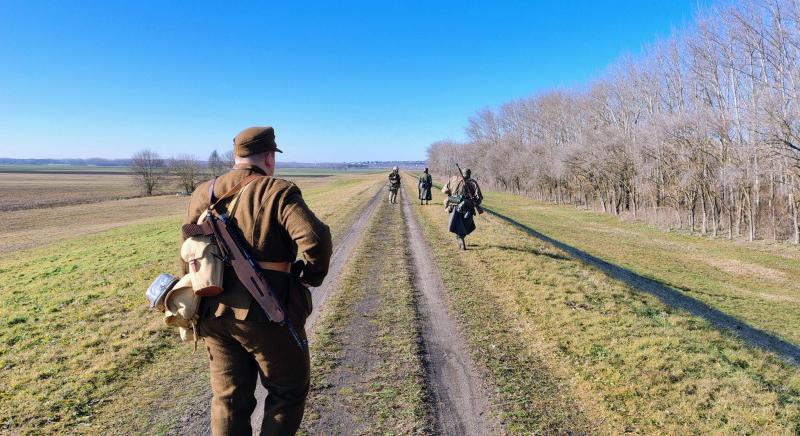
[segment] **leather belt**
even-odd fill
[[[288,273],[291,271],[291,262],[278,262],[262,261],[257,262],[261,268],[268,270],[281,272]]]

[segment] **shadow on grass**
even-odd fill
[[[640,275],[630,270],[605,261],[574,247],[549,237],[509,217],[484,207],[485,210],[501,220],[518,228],[526,233],[552,245],[588,265],[595,267],[608,276],[638,290],[646,292],[660,299],[663,303],[675,308],[684,310],[695,316],[705,319],[718,329],[727,331],[748,344],[776,354],[782,358],[796,365],[800,363],[800,347],[784,340],[771,333],[756,328],[703,302],[677,291],[674,286],[649,278]],[[686,291],[691,291],[686,288],[677,288]]]
[[[524,248],[501,245],[494,245],[490,244],[486,245],[480,245],[474,244],[468,246],[469,250],[484,250],[493,248],[508,251],[514,251],[529,254],[548,257],[555,260],[569,260],[570,258],[559,254],[543,251],[533,247],[528,247]]]

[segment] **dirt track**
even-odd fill
[[[429,409],[434,433],[452,435],[472,435],[495,434],[501,431],[500,425],[489,417],[490,405],[487,393],[470,357],[456,322],[449,312],[445,288],[435,264],[431,262],[433,255],[412,212],[403,189],[400,208],[405,227],[407,251],[411,253],[408,263],[413,273],[413,285],[415,289],[421,341],[421,359],[425,374],[425,388],[430,402]],[[334,251],[328,280],[320,287],[312,290],[315,310],[306,322],[306,328],[309,333],[309,342],[314,340],[313,328],[325,301],[338,284],[339,275],[350,257],[359,239],[380,201],[385,201],[383,194],[385,190],[381,188],[357,217],[350,228],[341,236]],[[183,418],[173,430],[173,434],[210,434],[210,393],[197,400],[196,412]],[[256,394],[259,403],[252,417],[252,426],[255,432],[259,429],[263,414],[262,405],[266,392],[259,384]],[[344,365],[353,368],[370,364],[362,359],[366,354],[346,355]],[[319,423],[323,429],[334,430],[330,425],[343,429],[335,417],[322,416]],[[375,303],[371,297],[360,303],[355,311],[367,313]]]
[[[309,343],[314,341],[314,325],[325,301],[330,294],[331,290],[337,286],[340,273],[353,251],[370,218],[383,195],[385,189],[379,189],[363,210],[358,215],[348,230],[340,236],[334,249],[330,264],[328,277],[322,285],[311,290],[314,309],[306,321],[306,327]],[[263,386],[259,383],[256,390],[257,406],[251,418],[251,425],[256,435],[263,419],[263,402],[267,393]]]
[[[424,353],[422,357],[426,373],[426,387],[431,399],[435,430],[437,434],[458,435],[477,435],[496,434],[499,427],[489,419],[490,403],[458,327],[448,308],[445,288],[438,270],[433,262],[434,257],[411,210],[405,190],[402,190],[402,207],[414,269],[414,285],[419,295],[418,308],[420,319]],[[435,204],[423,207],[437,207]]]

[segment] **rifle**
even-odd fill
[[[476,195],[473,191],[471,186],[468,182],[463,173],[459,165],[456,162],[456,166],[460,175],[465,188],[464,190],[466,198],[470,200],[474,206],[479,215],[480,214],[484,213],[484,210],[479,206],[479,202]]]
[[[286,311],[273,292],[263,273],[262,269],[249,251],[234,221],[226,213],[217,214],[214,207],[216,203],[209,206],[205,220],[202,224],[187,224],[182,227],[182,231],[185,237],[204,235],[213,237],[220,251],[222,260],[232,266],[237,277],[264,311],[270,321],[287,326],[295,340],[302,349],[305,345],[305,341],[301,339],[286,315]]]

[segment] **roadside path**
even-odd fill
[[[414,285],[419,295],[418,312],[420,317],[423,352],[422,358],[426,376],[426,389],[430,397],[436,434],[455,435],[477,435],[496,434],[500,429],[489,417],[490,402],[456,322],[448,309],[446,290],[434,261],[434,256],[423,235],[409,203],[405,189],[402,189],[402,210],[408,236],[407,243],[410,249]],[[429,205],[423,207],[438,207]]]

